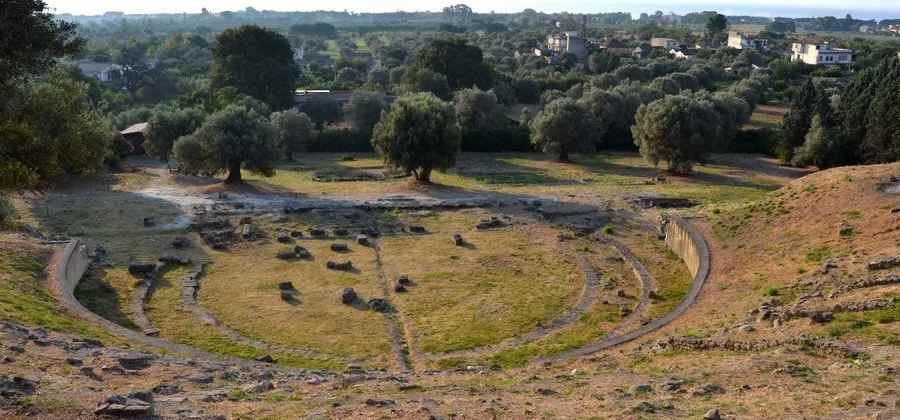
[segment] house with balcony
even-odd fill
[[[797,42],[792,44],[792,51],[791,60],[794,62],[799,62],[811,65],[849,65],[853,63],[853,50],[840,48],[834,48],[828,42],[818,43]]]

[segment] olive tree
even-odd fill
[[[226,184],[240,183],[242,179],[241,172],[242,168],[254,173],[270,176],[274,175],[273,162],[278,158],[275,130],[266,118],[254,109],[239,105],[232,105],[208,117],[203,125],[192,135],[180,138],[175,144],[174,153],[179,169],[184,172],[211,175],[227,173]]]
[[[347,105],[346,112],[348,119],[353,123],[353,128],[367,136],[371,134],[372,130],[379,120],[384,107],[384,99],[382,94],[370,92],[355,92]]]
[[[418,93],[399,98],[393,105],[390,111],[383,114],[381,119],[375,127],[372,142],[375,149],[382,157],[387,165],[412,173],[418,182],[429,183],[432,170],[445,170],[455,165],[460,146],[461,137],[454,110],[452,105],[441,100],[430,93]]]
[[[720,121],[712,102],[695,98],[690,96],[676,95],[663,98],[641,106],[638,110],[632,130],[635,143],[646,160],[655,165],[662,161],[667,161],[669,171],[678,174],[689,174],[695,162],[704,162],[712,147],[712,142],[719,135]]]
[[[532,135],[532,143],[540,148],[546,153],[556,154],[560,162],[569,162],[569,153],[593,151],[594,145],[592,133],[595,129],[594,119],[592,114],[574,100],[569,98],[561,98],[550,103],[531,121]]]
[[[195,108],[180,109],[175,107],[161,107],[154,111],[149,121],[149,131],[145,146],[146,152],[151,156],[164,160],[168,159],[174,143],[178,138],[191,134],[202,125],[206,115],[200,110]]]
[[[270,117],[270,121],[275,131],[275,140],[282,153],[289,159],[293,159],[293,155],[304,150],[306,145],[311,142],[314,134],[314,128],[311,119],[305,114],[293,109],[272,113]]]

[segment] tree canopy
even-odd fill
[[[666,161],[671,172],[678,174],[689,174],[692,170],[693,164],[697,162],[704,163],[712,147],[712,141],[719,135],[719,117],[715,111],[713,104],[709,101],[681,95],[668,96],[640,107],[635,118],[635,124],[632,129],[635,142],[638,146],[643,157],[655,165],[662,161]]]
[[[276,143],[279,147],[281,151],[288,159],[292,159],[295,153],[303,152],[306,146],[311,143],[314,135],[314,127],[312,121],[306,114],[298,112],[296,109],[288,109],[288,110],[272,113],[270,117],[270,120],[275,132]]]
[[[274,175],[273,163],[278,157],[275,131],[268,119],[254,109],[237,103],[211,115],[201,127],[191,135],[180,138],[174,145],[174,155],[180,170],[186,173],[213,175],[227,172],[226,183],[240,183],[242,179],[241,170],[245,169],[266,176]]]
[[[54,71],[46,80],[28,82],[14,87],[5,93],[16,98],[0,115],[0,188],[21,188],[39,186],[64,175],[90,175],[99,172],[103,167],[104,160],[109,156],[113,129],[91,106],[87,100],[87,84],[73,80],[61,71]]]
[[[390,112],[385,113],[375,127],[372,142],[375,149],[383,158],[387,165],[413,173],[417,181],[429,183],[432,170],[445,170],[455,165],[460,146],[460,132],[453,106],[428,93],[419,93],[399,98],[393,105]]]
[[[219,35],[213,52],[214,60],[212,67],[212,75],[211,86],[213,90],[229,87],[235,88],[239,93],[247,95],[267,103],[274,110],[282,110],[293,106],[296,83],[299,73],[293,58],[293,52],[289,43],[285,37],[271,30],[250,25],[226,30]]]
[[[47,12],[46,2],[41,0],[17,0],[0,4],[0,65],[0,88],[14,78],[30,74],[44,73],[55,63],[55,59],[70,54],[78,52],[84,45],[84,40],[77,36],[75,24],[55,19],[53,15]]]
[[[570,153],[593,151],[595,146],[592,140],[592,134],[596,127],[593,116],[573,99],[567,98],[561,98],[550,103],[531,121],[532,135],[532,143],[547,153],[556,154],[559,160],[564,162],[568,161]]]
[[[380,118],[384,107],[384,99],[382,94],[370,92],[355,92],[351,98],[351,100],[347,106],[347,113],[349,120],[353,123],[353,128],[367,136],[369,136]]]
[[[493,84],[493,78],[492,71],[483,60],[483,53],[479,47],[469,44],[465,40],[456,38],[433,40],[418,52],[416,59],[416,65],[423,67],[432,71],[446,76],[449,87],[454,90],[476,86],[482,89],[490,89]]]
[[[192,133],[201,126],[206,116],[201,110],[194,108],[181,109],[174,107],[161,107],[154,111],[149,121],[149,133],[144,146],[148,155],[161,159],[168,159],[173,145],[178,138]]]

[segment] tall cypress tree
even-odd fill
[[[860,149],[860,154],[865,163],[882,163],[900,160],[900,59],[892,58],[884,62],[880,65],[873,81],[873,95],[869,97],[868,108],[865,114],[865,132]]]
[[[795,149],[803,144],[807,133],[808,133],[819,97],[818,93],[811,79],[809,79],[803,86],[798,94],[793,100],[790,111],[784,118],[782,126],[782,135],[777,148],[777,153],[784,162],[790,162],[793,157]]]

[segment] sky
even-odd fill
[[[680,13],[705,10],[715,10],[728,15],[784,16],[788,17],[833,15],[842,17],[848,13],[858,18],[876,19],[900,17],[900,0],[868,0],[850,3],[846,0],[765,0],[673,0],[659,1],[637,0],[633,1],[623,0],[521,0],[513,2],[506,0],[479,0],[467,2],[476,12],[517,12],[527,8],[548,12],[566,11],[576,13],[582,12],[591,13],[621,11],[630,12],[636,15],[642,12],[652,13],[657,10]],[[383,1],[361,0],[333,0],[328,2],[287,0],[165,0],[124,2],[120,0],[44,0],[58,13],[95,15],[110,11],[122,11],[130,14],[151,13],[198,13],[204,6],[215,12],[227,10],[242,10],[249,6],[262,10],[293,11],[307,11],[321,9],[361,12],[419,11],[439,11],[445,6],[461,2],[458,0],[395,0]]]

